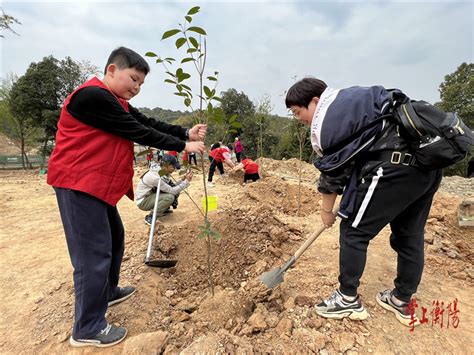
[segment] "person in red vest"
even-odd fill
[[[256,181],[260,179],[259,169],[259,165],[254,161],[249,158],[244,156],[239,164],[236,165],[232,171],[240,171],[238,170],[244,171],[244,183],[245,183],[249,180]]]
[[[221,175],[224,175],[223,162],[231,168],[234,168],[234,164],[231,159],[230,149],[225,146],[221,146],[220,142],[211,146],[211,150],[209,154],[209,159],[211,163],[209,168],[208,179],[208,183],[207,183],[210,188],[216,186],[212,182],[214,174],[217,166]]]
[[[125,195],[133,200],[133,189],[132,185],[134,152],[133,142],[155,148],[202,153],[207,125],[196,125],[190,129],[161,122],[145,116],[127,102],[138,94],[150,67],[138,53],[121,46],[112,52],[107,62],[103,81],[95,77],[78,87],[65,101],[60,116],[56,138],[56,144],[49,161],[47,181],[55,190],[71,261],[74,269],[75,311],[74,327],[70,339],[70,344],[77,347],[88,346],[105,347],[115,345],[124,339],[127,333],[125,328],[108,323],[105,318],[106,308],[128,299],[135,291],[135,287],[118,287],[120,270],[124,249],[124,228],[116,206],[119,200]]]

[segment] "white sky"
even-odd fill
[[[161,42],[161,34],[181,22],[188,9],[196,5],[201,6],[201,10],[194,18],[193,24],[204,28],[208,34],[208,74],[220,71],[218,92],[234,88],[247,94],[252,101],[259,101],[265,93],[271,96],[274,114],[285,115],[284,92],[298,79],[311,75],[325,80],[329,86],[339,88],[357,85],[380,85],[400,88],[413,98],[434,102],[439,101],[438,85],[463,62],[473,62],[474,1],[402,2],[373,1],[369,2],[341,1],[324,2],[320,1],[212,1],[174,2],[152,1],[38,1],[24,2],[3,0],[1,6],[6,13],[18,19],[23,24],[12,26],[20,36],[5,31],[1,44],[0,74],[3,79],[9,72],[22,76],[31,62],[37,62],[49,54],[60,60],[68,55],[75,60],[88,60],[102,69],[111,51],[121,45],[128,47],[143,55],[150,50],[162,55],[182,58],[182,54],[174,46],[174,40]],[[164,83],[164,68],[148,58],[152,71],[148,76],[140,94],[130,102],[135,106],[153,108],[157,106],[177,110],[185,110],[182,100],[173,95],[174,87]],[[189,66],[190,74],[195,74]]]

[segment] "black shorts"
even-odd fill
[[[251,180],[255,182],[256,181],[259,179],[260,179],[260,177],[258,173],[254,173],[252,174],[245,174],[244,177],[244,182],[248,181],[246,180]]]

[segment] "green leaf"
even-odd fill
[[[178,38],[175,43],[175,44],[178,50],[183,44],[187,43],[186,42],[186,38]]]
[[[200,7],[198,6],[194,6],[196,7],[192,7],[188,12],[187,15],[193,15],[197,13],[198,11],[199,13]]]
[[[185,89],[189,91],[191,91],[191,88],[188,86],[184,84],[181,84],[181,86]]]
[[[238,129],[242,128],[242,124],[236,121],[234,122],[232,122],[231,125],[232,126],[236,128],[240,128]]]
[[[213,108],[213,106],[211,102],[209,102],[207,107],[208,111],[208,112],[212,112]]]
[[[158,57],[156,56],[158,55],[153,52],[149,52],[145,53],[145,56],[150,57]]]
[[[190,98],[186,98],[184,101],[185,106],[189,107],[191,104],[191,100]]]
[[[183,90],[182,86],[179,84],[177,85],[176,86],[177,90],[180,92],[184,91]]]
[[[237,114],[233,114],[229,119],[229,123],[230,123],[234,122],[237,118]]]
[[[174,95],[183,97],[187,97],[188,96],[187,93],[183,92],[175,92]]]
[[[238,131],[234,129],[230,129],[229,128],[228,133],[233,134],[234,133],[238,133]]]
[[[219,73],[220,72],[215,71],[214,74],[215,75],[217,76]]]
[[[208,76],[207,79],[211,81],[217,81],[217,78],[210,76]]]
[[[162,40],[166,39],[167,38],[171,37],[181,32],[179,29],[171,29],[173,30],[166,31],[163,35],[161,39]]]
[[[191,76],[190,74],[186,73],[182,73],[178,78],[178,82],[180,82],[190,78]]]
[[[192,17],[190,16],[185,16],[186,21],[190,23],[192,22]]]
[[[219,97],[215,96],[211,99],[219,102],[222,102],[222,99]]]
[[[167,74],[173,77],[176,77],[176,75],[168,71],[166,71]]]
[[[176,71],[176,76],[178,76],[178,77],[183,74],[183,69],[182,68],[178,68]]]
[[[210,96],[213,97],[215,95],[216,91],[215,89],[212,89],[211,94]]]
[[[164,61],[160,58],[157,58],[156,61],[156,63],[161,63]]]
[[[164,82],[172,84],[176,84],[176,82],[170,79],[165,79]]]
[[[189,48],[187,51],[187,53],[193,53],[199,51],[197,49],[193,48]]]
[[[189,40],[192,45],[197,49],[199,46],[199,44],[196,38],[193,37],[189,37]]]
[[[176,60],[175,59],[171,57],[168,57],[163,60],[167,61],[171,62]]]
[[[204,92],[208,98],[212,97],[212,92],[210,88],[206,86],[203,87],[204,91]]]
[[[181,64],[192,61],[194,61],[194,58],[184,58],[181,62]]]
[[[196,26],[191,26],[193,27],[189,27],[188,30],[191,31],[195,32],[202,35],[207,35],[207,34],[204,29],[201,28]]]

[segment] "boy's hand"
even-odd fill
[[[193,177],[193,173],[194,172],[190,171],[189,172],[185,174],[185,178],[188,182],[192,182],[191,181]]]
[[[205,148],[204,142],[200,141],[195,141],[197,142],[186,142],[185,149],[186,152],[190,153],[194,152],[195,153],[200,153],[202,154],[204,152]]]
[[[189,140],[192,141],[201,141],[205,138],[207,130],[207,125],[203,124],[197,124],[189,130]]]
[[[322,210],[320,212],[321,218],[325,227],[327,228],[332,227],[333,223],[334,224],[336,217],[336,215],[331,212],[327,212]]]

